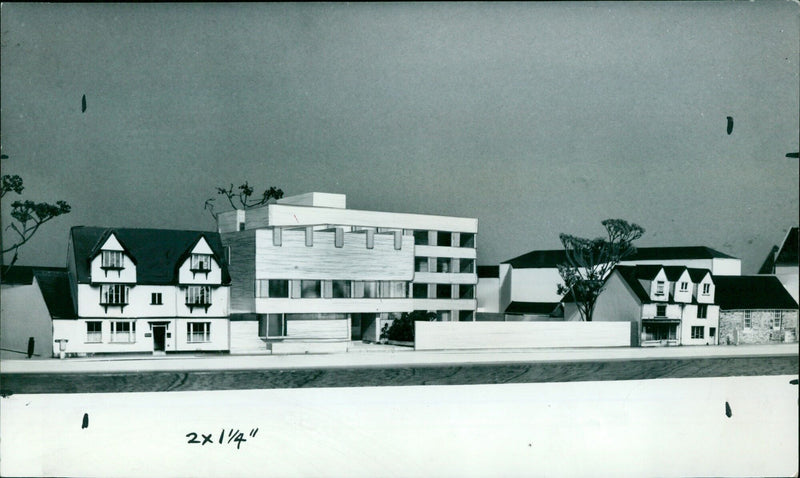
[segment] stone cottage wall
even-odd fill
[[[791,341],[797,342],[797,332],[798,310],[783,310],[781,328],[775,331],[770,323],[773,317],[773,310],[751,310],[752,328],[744,329],[744,310],[722,310],[720,314],[719,327],[720,331],[719,344],[735,344],[738,332],[738,344],[763,344],[783,342],[788,334]]]

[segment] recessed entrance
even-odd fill
[[[165,333],[166,327],[163,325],[153,325],[153,352],[161,352],[165,351]]]

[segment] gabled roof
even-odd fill
[[[644,288],[639,280],[638,272],[641,267],[643,271],[650,273],[649,268],[654,267],[652,266],[616,266],[614,271],[618,271],[621,277],[630,288],[634,294],[641,303],[647,303],[651,302],[649,294]],[[659,270],[661,266],[655,266]]]
[[[552,314],[559,307],[560,303],[558,302],[519,302],[515,301],[510,303],[508,307],[506,308],[505,313],[510,314],[516,314],[547,315]]]
[[[35,275],[44,300],[46,304],[52,319],[73,319],[77,317],[72,297],[68,273],[66,269],[57,270],[53,269],[48,270],[36,269]]]
[[[642,265],[630,266],[634,268],[636,278],[642,280],[653,280],[664,267],[664,266],[655,264],[653,265]]]
[[[494,265],[492,266],[482,266],[478,265],[477,268],[477,276],[480,278],[499,278],[499,266]]]
[[[653,265],[619,265],[614,268],[608,278],[616,271],[631,290],[635,296],[642,304],[651,302],[649,293],[644,287],[641,280],[653,280],[662,268],[667,272],[668,280],[675,281],[682,275],[684,270],[688,270],[693,282],[698,282],[711,272],[707,269],[689,268],[682,266],[664,266],[655,264]],[[569,293],[562,298],[562,302],[574,302],[573,296]],[[668,298],[670,302],[674,300],[673,294],[669,294]],[[671,274],[674,279],[669,278]]]
[[[776,255],[779,250],[778,246],[773,246],[770,252],[766,258],[762,265],[758,271],[758,274],[773,274],[774,272],[775,261]]]
[[[137,284],[166,285],[178,283],[178,269],[181,263],[201,237],[205,238],[222,270],[222,284],[230,284],[230,278],[219,234],[215,232],[157,229],[108,228],[79,226],[71,228],[72,249],[69,253],[74,255],[78,283],[90,283],[90,261],[112,232],[136,262]]]
[[[775,273],[775,266],[796,266],[800,265],[800,257],[798,253],[799,242],[798,227],[793,227],[788,232],[780,248],[778,246],[774,246],[759,269],[758,274],[771,274]]]
[[[48,271],[48,270],[53,271],[64,270],[64,268],[32,266],[23,266],[15,265],[9,268],[3,265],[2,274],[2,283],[9,285],[32,285],[35,271],[39,270]]]
[[[102,248],[111,236],[115,236],[117,240],[122,247],[126,255],[136,264],[138,263],[136,258],[125,244],[125,242],[119,238],[113,229],[109,228],[104,230],[103,234],[98,238],[88,257],[90,261],[100,254]]]
[[[705,246],[687,246],[685,247],[641,247],[633,254],[625,258],[623,262],[646,260],[704,259],[721,258],[736,258]],[[558,264],[566,263],[566,255],[563,249],[556,250],[543,250],[533,251],[503,262],[509,264],[516,269],[527,268],[556,268]]]
[[[752,276],[714,276],[715,288],[715,301],[722,310],[757,309],[798,309],[798,304],[775,276],[763,275],[754,275]]]
[[[708,269],[688,268],[687,269],[689,272],[690,277],[693,283],[700,283],[706,276],[710,274],[710,272]],[[714,280],[713,275],[712,277],[712,283]]]
[[[792,265],[797,266],[799,257],[798,252],[798,227],[792,227],[788,233],[777,255],[775,262],[776,265]]]

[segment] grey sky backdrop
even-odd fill
[[[248,181],[256,187],[279,186],[289,195],[312,191],[345,193],[352,208],[478,217],[479,264],[497,263],[534,249],[560,248],[559,232],[599,236],[603,218],[618,217],[642,224],[648,231],[638,245],[706,245],[742,258],[744,272],[754,272],[771,249],[798,220],[798,160],[784,157],[798,150],[800,7],[791,1],[754,2],[435,4],[92,5],[2,4],[2,127],[3,173],[23,175],[26,199],[69,201],[74,212],[50,223],[21,253],[20,264],[63,265],[69,227],[76,225],[209,229],[215,226],[202,205],[218,185]],[[735,119],[732,135],[726,134],[726,115]],[[87,112],[81,113],[81,95],[87,95]],[[2,218],[7,222],[10,201],[5,201]]]

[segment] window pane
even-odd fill
[[[317,298],[321,297],[321,281],[317,280],[301,280],[301,298]]]
[[[364,298],[374,298],[378,297],[378,287],[376,282],[372,281],[364,282]]]
[[[428,232],[427,230],[421,231],[423,230],[418,230],[413,233],[416,246],[417,245],[428,245],[429,241],[428,240]]]
[[[333,280],[332,283],[332,298],[350,298],[350,281]]]
[[[289,295],[289,291],[288,280],[277,280],[273,279],[269,281],[269,297],[278,298],[287,298]]]

